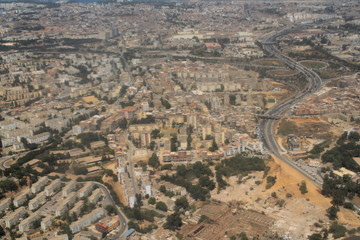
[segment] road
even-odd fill
[[[130,175],[131,181],[133,185],[133,187],[135,194],[140,194],[140,192],[139,188],[135,174],[134,167],[134,163],[133,159],[135,148],[134,144],[129,140],[127,145],[128,147],[128,151],[127,160],[129,164],[127,170]]]
[[[296,70],[305,75],[308,82],[304,90],[300,92],[298,92],[293,96],[278,104],[265,114],[270,118],[263,119],[259,126],[262,133],[262,139],[266,148],[277,157],[282,160],[309,179],[315,183],[318,187],[322,187],[322,178],[318,175],[312,173],[304,169],[298,164],[286,156],[284,154],[279,148],[278,144],[274,136],[274,124],[277,118],[278,118],[285,114],[291,107],[302,99],[315,92],[321,88],[321,79],[318,74],[285,55],[280,52],[274,45],[277,37],[287,34],[291,30],[304,27],[303,25],[296,27],[289,27],[277,32],[272,32],[263,36],[259,42],[262,44],[264,51],[284,62],[288,66],[292,69]]]
[[[120,229],[113,237],[116,239],[120,239],[120,238],[123,234],[127,228],[127,220],[125,216],[117,206],[112,198],[110,193],[106,186],[103,185],[103,184],[96,182],[92,182],[96,185],[107,195],[105,196],[107,200],[108,201],[116,208],[117,214],[119,218],[120,222]]]
[[[21,157],[27,154],[29,152],[22,152],[24,153],[14,154],[16,155],[5,156],[0,158],[0,169],[5,170],[5,169],[10,167],[11,166],[6,166],[6,163],[11,160],[20,158]]]

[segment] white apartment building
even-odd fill
[[[40,178],[37,182],[32,185],[31,189],[32,193],[36,194],[37,193],[41,190],[41,188],[45,186],[49,181],[48,177],[46,176],[44,176]]]
[[[31,193],[30,189],[29,189],[22,191],[19,195],[14,198],[13,203],[15,207],[19,207],[25,203],[28,199],[28,197]]]
[[[62,193],[63,197],[65,197],[70,193],[76,189],[77,185],[77,184],[76,180],[71,180],[70,182],[66,184],[66,185],[63,189]]]
[[[35,198],[34,198],[30,200],[28,205],[29,209],[30,210],[34,210],[36,209],[46,201],[46,196],[44,192],[39,193]]]
[[[55,192],[55,191],[61,187],[61,181],[58,179],[57,179],[53,181],[50,185],[46,186],[44,191],[47,197],[48,196],[52,196]]]
[[[48,216],[43,219],[42,218],[41,225],[41,230],[46,231],[51,225],[52,216],[50,215],[48,215]]]
[[[93,211],[88,214],[84,215],[82,218],[75,222],[70,225],[70,230],[71,228],[72,233],[76,233],[80,231],[84,228],[88,226],[104,216],[105,214],[105,212],[103,208],[99,208]]]
[[[102,192],[99,188],[94,191],[93,192],[89,198],[90,199],[88,199],[90,203],[96,204],[102,196]]]
[[[41,214],[40,216],[37,212],[33,213],[27,218],[20,222],[19,227],[19,232],[22,233],[26,231],[33,226],[30,225],[35,221],[41,219]]]
[[[6,198],[0,201],[0,212],[4,211],[5,210],[10,206],[11,202],[11,198]]]
[[[7,228],[11,228],[13,225],[17,224],[20,218],[24,216],[27,212],[26,213],[25,207],[20,207],[10,214],[5,217],[4,220]]]
[[[90,182],[87,182],[78,192],[78,194],[79,198],[86,197],[92,192],[94,184]]]

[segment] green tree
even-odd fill
[[[171,152],[176,152],[178,148],[178,141],[176,136],[173,136],[170,140],[170,144]]]
[[[128,122],[126,118],[121,118],[123,119],[119,120],[119,124],[118,124],[121,129],[127,129],[128,125]]]
[[[191,147],[192,139],[191,134],[189,134],[187,138],[187,150],[191,150],[193,148]]]
[[[159,129],[155,129],[153,130],[152,130],[151,134],[151,138],[156,139],[157,138],[161,138],[161,134]]]
[[[5,232],[2,226],[0,226],[0,237],[5,236]]]
[[[215,187],[215,183],[207,176],[201,176],[199,179],[199,183],[201,187],[205,187],[209,189],[210,191],[214,189]]]
[[[86,175],[88,172],[88,170],[86,166],[85,165],[75,164],[77,165],[73,165],[72,169],[73,169],[74,174],[79,175]]]
[[[305,194],[309,191],[307,189],[306,182],[305,181],[302,181],[299,188],[301,193],[301,194]]]
[[[160,201],[156,203],[155,208],[162,211],[167,212],[168,209],[167,206],[164,202]]]
[[[148,149],[149,149],[153,151],[154,150],[156,146],[156,142],[155,141],[151,141],[148,147]]]
[[[208,196],[209,198],[209,192],[208,190],[203,188],[199,185],[192,185],[187,189],[193,199],[194,198],[196,200],[205,201]]]
[[[187,209],[189,206],[189,204],[186,197],[184,196],[182,197],[181,197],[177,199],[176,198],[175,205],[178,210],[179,209]]]
[[[248,240],[248,238],[245,232],[243,232],[239,234],[240,239],[243,240]]]
[[[0,181],[0,189],[3,189],[4,192],[11,191],[16,191],[18,189],[18,185],[15,182],[15,181],[9,178],[7,178],[5,179]]]
[[[148,200],[148,204],[154,205],[156,203],[156,199],[154,197],[150,197]]]
[[[334,220],[337,219],[337,212],[339,211],[338,207],[334,206],[331,206],[331,207],[327,209],[327,214],[330,220]]]
[[[209,151],[214,152],[218,150],[219,149],[217,144],[215,140],[216,139],[213,139],[212,144],[212,145],[209,149]]]
[[[175,213],[168,216],[166,220],[166,223],[162,226],[166,229],[169,229],[174,231],[181,227],[182,225],[182,220],[179,213],[175,212]]]
[[[121,97],[123,97],[126,93],[126,92],[129,87],[130,86],[124,85],[123,85],[120,90],[119,95]]]
[[[108,215],[115,214],[116,214],[116,208],[112,205],[108,205],[105,207],[105,211],[106,210]]]
[[[315,233],[309,236],[308,237],[309,240],[322,240],[323,238],[321,234],[319,233]]]
[[[236,105],[236,95],[230,95],[229,98],[229,103],[232,105]]]
[[[161,185],[159,189],[160,191],[161,192],[165,194],[166,192],[167,191],[165,186],[163,185]]]
[[[158,168],[160,166],[160,162],[158,156],[157,157],[156,153],[153,153],[151,157],[150,157],[148,161],[148,165],[153,167],[154,168]]]
[[[165,99],[161,97],[160,102],[161,100],[162,105],[167,109],[170,109],[171,108],[171,104]]]
[[[342,237],[344,237],[347,231],[346,227],[345,227],[341,225],[337,223],[339,222],[335,222],[330,226],[329,231],[329,232],[333,234],[333,237],[336,239]]]

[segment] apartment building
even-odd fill
[[[88,214],[84,215],[82,218],[77,221],[72,223],[70,226],[72,233],[76,233],[80,231],[86,227],[93,223],[104,216],[105,216],[105,213],[104,209],[100,208],[98,208]]]
[[[86,197],[92,192],[94,184],[90,182],[86,183],[78,192],[79,199],[80,198]]]
[[[30,200],[28,206],[31,211],[36,209],[46,201],[46,196],[44,192],[42,192],[39,194],[34,198]]]
[[[102,192],[99,188],[94,191],[93,192],[89,198],[89,202],[95,204],[97,203],[102,196]]]
[[[76,189],[77,185],[77,184],[76,180],[71,180],[71,181],[67,183],[65,187],[63,189],[62,193],[63,197],[69,196],[67,195],[69,194]]]
[[[43,176],[45,177],[41,177],[36,183],[32,185],[31,189],[32,193],[36,194],[37,193],[49,182],[49,180],[47,176]]]
[[[51,196],[55,193],[57,189],[61,188],[61,181],[58,179],[57,179],[53,181],[50,185],[46,186],[44,191],[46,196]]]
[[[22,191],[19,195],[15,196],[14,201],[13,199],[13,203],[15,207],[19,207],[25,203],[28,199],[28,196],[31,195],[31,190],[29,189]]]
[[[13,225],[17,224],[20,218],[24,216],[27,212],[26,213],[25,207],[20,207],[10,214],[9,214],[4,218],[5,224],[7,228],[11,228]]]
[[[41,215],[38,214],[40,213],[35,213],[37,212],[33,213],[27,218],[20,222],[19,227],[19,232],[22,233],[26,231],[30,228],[32,228],[32,224],[33,222],[38,220],[41,219]]]

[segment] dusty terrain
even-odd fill
[[[330,223],[326,215],[326,209],[331,206],[330,199],[323,196],[318,188],[296,171],[286,164],[276,158],[271,162],[267,162],[270,169],[268,176],[277,176],[276,184],[269,189],[265,189],[267,179],[263,179],[263,172],[257,172],[250,174],[251,178],[239,184],[237,177],[231,177],[228,181],[231,186],[217,194],[215,189],[212,195],[214,199],[226,202],[239,201],[245,209],[251,209],[260,212],[277,219],[272,230],[289,236],[293,239],[305,239],[315,231],[314,223],[321,221],[323,226],[327,228]],[[350,228],[355,227],[360,225],[360,218],[350,211],[344,211],[342,208],[339,214],[339,223],[346,224]],[[305,181],[308,189],[308,193],[302,195],[299,189],[299,185],[301,181]],[[282,207],[280,206],[281,199],[285,201]],[[276,193],[276,197],[271,196],[274,191]],[[254,182],[263,181],[258,185]]]
[[[127,205],[128,204],[124,194],[122,186],[120,182],[114,182],[112,178],[113,177],[105,177],[104,175],[103,180],[103,181],[108,183],[113,186],[114,190],[116,193],[120,201],[125,205]],[[116,175],[117,173],[116,166],[116,162],[112,162],[104,166],[104,168],[109,169],[111,169]]]
[[[305,136],[324,140],[333,141],[343,133],[337,128],[323,120],[316,118],[292,118],[290,119],[284,119],[279,123],[278,132],[276,133],[286,136],[290,134],[294,134],[298,136]]]
[[[258,65],[270,66],[279,67],[286,67],[286,65],[281,61],[277,59],[273,58],[268,58],[270,59],[266,59],[256,60],[251,63]]]

